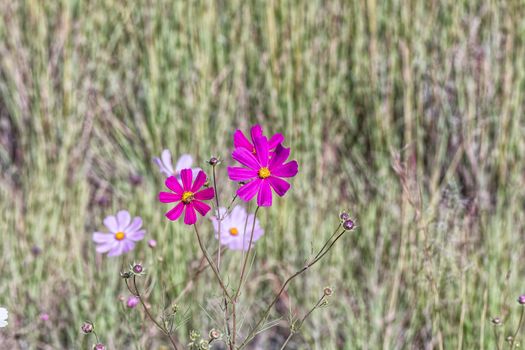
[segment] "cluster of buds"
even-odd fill
[[[351,218],[349,214],[347,212],[343,211],[340,215],[340,219],[342,223],[343,228],[348,231],[353,229],[355,227],[355,223],[354,222]]]
[[[212,342],[201,338],[201,334],[194,330],[193,329],[190,333],[190,343],[188,343],[188,348],[194,350],[208,350],[210,346],[210,342]]]

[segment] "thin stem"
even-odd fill
[[[212,269],[224,293],[231,302],[231,297],[221,277],[219,272],[214,264],[214,263],[206,249],[202,241],[201,237],[197,228],[196,224],[192,225],[194,226],[195,231],[201,251],[202,251],[208,263]]]
[[[305,321],[313,311],[317,309],[319,307],[326,297],[327,296],[323,293],[321,297],[317,302],[304,316],[298,323],[297,327],[295,327],[291,330],[289,335],[281,347],[280,350],[284,350],[286,346],[295,333],[297,333],[300,329]]]
[[[223,218],[222,217],[220,212],[219,195],[217,187],[216,178],[216,165],[212,165],[212,172],[213,186],[215,193],[216,211],[218,226],[218,237],[219,251],[217,257],[217,270],[220,271],[221,253],[220,249],[221,239],[221,223]]]
[[[253,220],[248,249],[244,257],[244,260],[240,276],[239,285],[237,289],[234,297],[234,301],[238,298],[243,282],[244,277],[248,259],[250,251],[252,246],[253,240],[254,231],[256,220],[257,214],[260,207],[258,206],[255,211]],[[243,244],[244,246],[244,241]]]
[[[500,350],[499,342],[499,338],[497,333],[496,326],[491,327],[493,328],[494,338],[495,336],[496,346],[497,350]]]
[[[248,335],[238,349],[241,349],[248,344],[248,342],[252,340],[261,324],[266,321],[270,312],[272,308],[276,303],[279,299],[281,295],[285,290],[287,286],[291,281],[314,265],[321,259],[330,251],[333,246],[345,232],[343,229],[330,244],[326,243],[325,245],[327,247],[322,254],[318,253],[314,259],[292,275],[286,280],[280,290],[265,310],[263,315],[252,329]]]
[[[134,274],[133,279],[133,286],[135,290],[135,294],[138,298],[146,314],[151,321],[169,338],[175,350],[178,350],[178,348],[175,340],[172,335],[166,328],[161,326],[150,313],[140,293],[136,283],[136,277]],[[127,284],[129,290],[131,291],[128,284],[127,279],[126,280],[126,286]]]
[[[232,299],[232,337],[231,346],[235,349],[236,335],[236,330],[237,326],[236,321],[236,303],[240,293],[242,286],[246,269],[247,263],[250,253],[251,248],[253,241],[254,230],[256,221],[257,214],[260,207],[258,206],[255,211],[252,226],[248,248],[248,249],[244,257],[244,261],[243,263],[238,286]],[[244,235],[243,237],[243,249],[244,247]]]
[[[516,338],[522,325],[523,320],[525,312],[525,306],[522,306],[522,309],[519,321],[518,326],[513,336],[511,343],[511,349],[513,349]]]

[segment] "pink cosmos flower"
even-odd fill
[[[178,220],[185,208],[184,224],[191,225],[197,221],[196,210],[203,216],[212,208],[203,202],[203,200],[211,200],[214,196],[214,192],[213,188],[207,188],[200,190],[206,181],[207,177],[203,170],[199,171],[192,186],[192,169],[182,169],[181,174],[182,186],[174,176],[171,176],[166,179],[165,184],[173,193],[169,192],[159,192],[159,202],[166,203],[179,202],[176,206],[165,214],[171,221]]]
[[[289,178],[295,176],[298,171],[298,163],[294,160],[284,163],[288,158],[290,153],[290,149],[278,144],[272,157],[269,156],[269,144],[266,137],[262,136],[254,139],[256,153],[254,154],[243,147],[237,148],[232,152],[232,157],[247,168],[241,167],[228,167],[228,174],[230,179],[234,181],[242,181],[246,183],[237,190],[237,195],[245,201],[249,201],[257,194],[257,204],[260,206],[272,206],[272,188],[279,196],[283,196],[290,188],[290,184],[281,178]]]
[[[180,170],[187,168],[191,168],[192,171],[193,179],[201,169],[199,168],[192,168],[191,167],[193,163],[193,158],[188,154],[183,154],[178,160],[176,164],[175,169],[173,168],[171,152],[167,149],[163,149],[160,159],[155,156],[154,161],[156,163],[160,170],[166,177],[175,176],[180,181]]]
[[[222,206],[219,211],[220,217],[224,217],[221,221],[221,229],[220,244],[224,245],[233,250],[242,250],[247,251],[249,247],[252,226],[254,218],[254,214],[247,214],[246,210],[241,205],[236,205],[229,215],[225,216],[227,209]],[[256,219],[254,229],[252,243],[252,247],[257,240],[264,234],[264,230],[260,227],[258,218]],[[211,219],[215,230],[215,237],[219,239],[218,231],[219,229],[219,223],[217,217],[213,216]]]
[[[138,216],[131,219],[129,212],[125,210],[121,210],[116,215],[116,217],[111,215],[105,218],[103,222],[110,232],[110,233],[95,232],[93,235],[93,240],[97,245],[96,251],[100,253],[108,253],[108,256],[118,256],[131,250],[134,248],[136,242],[141,240],[144,238],[146,231],[141,229],[142,223],[142,219]]]
[[[255,138],[264,136],[261,126],[257,124],[251,128],[251,136],[252,142],[250,142],[240,129],[236,130],[234,134],[234,144],[235,148],[241,148],[239,147],[245,148],[249,151],[255,154],[256,150],[254,143]],[[272,136],[269,141],[269,151],[274,151],[278,144],[282,143],[284,141],[284,137],[281,133],[277,133]]]

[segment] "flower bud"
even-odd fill
[[[341,221],[346,222],[344,221],[350,220],[350,216],[347,212],[343,211],[342,213],[341,211],[340,217]]]
[[[520,295],[517,300],[520,303],[518,304],[525,305],[525,295]]]
[[[502,324],[502,320],[498,317],[496,317],[492,319],[492,323],[497,326]]]
[[[330,296],[334,293],[333,292],[332,288],[328,287],[325,287],[323,290],[325,296]]]
[[[121,272],[121,274],[120,272],[121,278],[125,279],[129,279],[132,275],[131,272],[127,271],[125,272]]]
[[[349,219],[343,222],[343,228],[346,230],[352,230],[355,226],[354,222],[352,221],[354,220]]]
[[[152,239],[148,241],[148,245],[150,248],[154,248],[158,245],[157,244],[156,240]]]
[[[104,350],[107,348],[103,345],[105,344],[99,343],[97,344],[93,347],[93,350]]]
[[[130,296],[127,300],[126,305],[128,308],[134,308],[138,305],[140,301],[138,297],[134,296]]]
[[[135,264],[134,264],[132,268],[133,273],[137,274],[141,274],[143,271],[143,266],[139,263]]]
[[[93,332],[94,328],[93,324],[89,322],[83,322],[85,323],[81,326],[81,330],[84,334],[88,334]]]
[[[220,161],[216,156],[215,158],[214,156],[210,158],[208,162],[210,165],[214,166],[220,163]]]

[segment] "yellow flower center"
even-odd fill
[[[194,193],[190,191],[187,191],[183,193],[182,198],[182,202],[186,203],[187,204],[191,202],[194,198]]]
[[[271,174],[269,169],[266,167],[262,167],[258,172],[258,176],[262,179],[268,178]]]
[[[233,236],[239,235],[237,234],[239,233],[237,228],[234,227],[229,229],[229,233]]]
[[[121,231],[120,231],[116,233],[115,234],[115,239],[119,241],[123,240],[125,237],[125,233]]]

